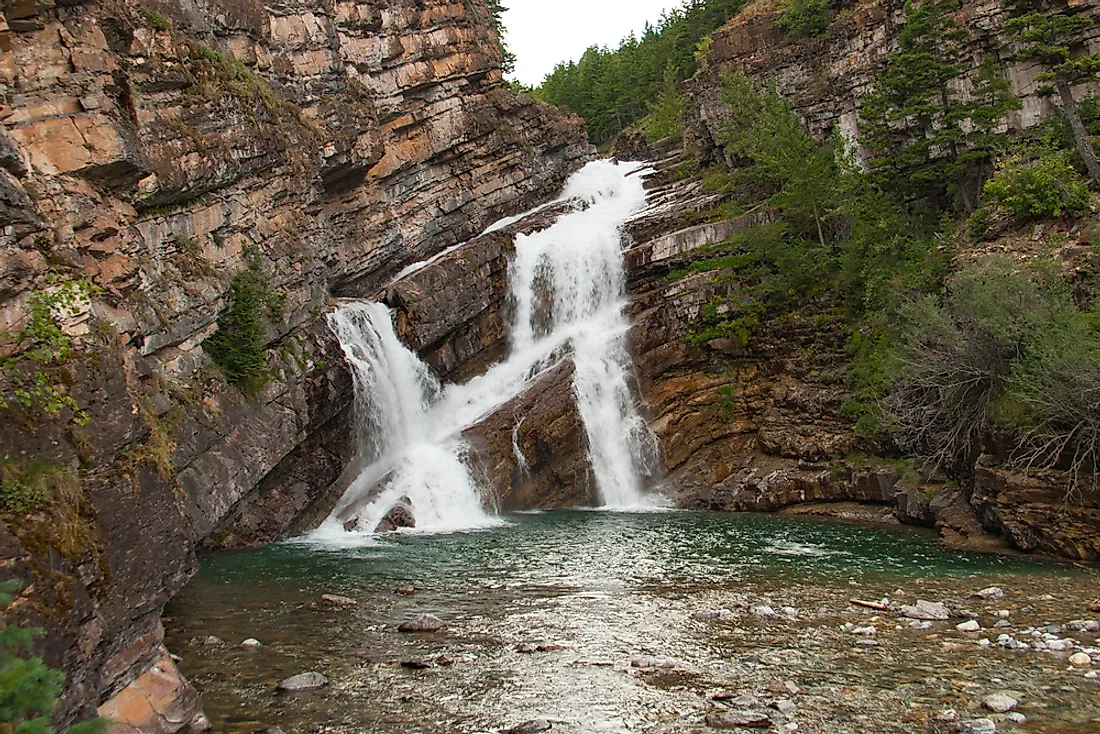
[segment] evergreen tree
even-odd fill
[[[1100,181],[1100,163],[1082,118],[1080,107],[1072,95],[1072,86],[1085,79],[1094,78],[1100,71],[1100,52],[1074,57],[1069,44],[1070,38],[1093,25],[1092,19],[1079,13],[1081,8],[1063,7],[1059,12],[1052,3],[1018,0],[1012,3],[1017,15],[1005,24],[1005,29],[1020,47],[1017,56],[1021,60],[1037,62],[1048,69],[1039,79],[1052,83],[1070,123],[1077,149],[1085,163],[1090,178]]]
[[[497,35],[502,58],[501,69],[506,74],[514,73],[516,58],[504,41],[505,26],[503,25],[502,14],[508,9],[498,0],[487,0],[487,6],[491,16],[492,26]]]
[[[34,640],[42,635],[42,629],[26,628],[8,624],[0,628],[0,731],[16,734],[49,734],[52,730],[48,724],[49,716],[60,692],[64,677],[62,672],[47,667],[41,658],[26,654]],[[105,730],[105,721],[97,719],[68,728],[67,734],[102,734]],[[17,580],[0,583],[0,606],[7,606],[19,585]]]

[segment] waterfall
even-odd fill
[[[574,391],[590,449],[592,470],[604,505],[615,509],[645,505],[639,476],[653,452],[653,439],[635,406],[631,389],[620,228],[627,218],[645,204],[645,193],[639,173],[630,165],[597,160],[570,177],[561,198],[580,198],[585,208],[561,217],[545,231],[516,237],[516,255],[509,272],[514,311],[511,351],[508,358],[466,383],[441,386],[425,364],[398,340],[389,308],[379,303],[348,302],[329,316],[329,326],[338,339],[354,378],[357,431],[373,438],[360,449],[365,467],[318,533],[342,532],[341,525],[371,532],[397,502],[411,503],[418,530],[447,530],[485,526],[495,521],[483,511],[479,490],[467,464],[461,431],[519,394],[531,379],[550,367],[564,354],[571,353],[575,363]]]

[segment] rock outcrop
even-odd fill
[[[50,486],[54,498],[26,514],[12,507],[0,535],[8,575],[28,583],[17,605],[21,619],[48,627],[43,655],[69,676],[57,721],[69,722],[128,690],[161,661],[159,611],[194,570],[194,548],[250,545],[320,521],[341,493],[337,480],[357,450],[349,421],[350,382],[323,320],[331,297],[372,295],[404,267],[468,239],[491,223],[553,197],[566,176],[592,155],[580,119],[511,92],[501,82],[499,46],[484,1],[372,0],[331,3],[301,0],[275,5],[219,0],[135,2],[130,0],[10,3],[0,33],[3,130],[0,134],[0,351],[5,360],[0,445],[5,482]],[[205,345],[231,301],[231,282],[244,271],[266,284],[264,371],[241,392],[211,367]],[[53,322],[64,328],[65,350],[27,356],[39,326]],[[188,723],[174,710],[171,727]],[[82,296],[62,305],[58,293]]]

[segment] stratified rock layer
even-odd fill
[[[67,321],[74,354],[50,378],[88,417],[82,427],[67,407],[57,414],[11,402],[0,420],[0,456],[23,472],[35,458],[48,463],[75,488],[36,515],[13,517],[0,533],[6,575],[25,579],[22,619],[48,627],[44,657],[68,675],[58,721],[87,713],[146,673],[160,658],[160,609],[193,572],[195,546],[246,546],[317,524],[341,493],[337,480],[358,449],[349,426],[350,381],[323,318],[331,297],[372,295],[403,267],[468,239],[498,218],[525,210],[555,195],[566,176],[592,155],[580,119],[508,91],[501,82],[499,46],[483,0],[369,0],[329,3],[306,0],[270,5],[234,0],[9,3],[0,36],[3,127],[0,142],[0,355],[15,351],[31,317],[32,295],[51,281],[87,281],[94,295]],[[262,274],[270,286],[265,375],[243,395],[210,366],[204,346],[229,304],[232,276],[250,268]],[[470,354],[451,352],[435,360],[457,374]]]

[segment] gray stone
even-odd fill
[[[972,619],[956,625],[956,630],[963,632],[975,632],[980,630],[981,628],[980,624],[975,620]]]
[[[250,648],[254,648],[263,646],[261,642],[255,638],[248,638],[241,642],[241,647]]]
[[[956,731],[960,734],[994,734],[996,731],[996,726],[994,722],[987,718],[983,718],[964,722],[958,725]]]
[[[533,719],[521,723],[507,729],[501,730],[501,734],[536,734],[540,732],[548,731],[552,728],[552,724],[548,721],[544,719]]]
[[[1021,713],[1015,712],[1010,712],[1005,715],[1005,719],[1007,722],[1019,725],[1027,721],[1027,717]]]
[[[436,616],[429,614],[419,614],[399,625],[398,630],[405,633],[437,632],[443,630],[446,626],[444,622]]]
[[[918,600],[915,605],[906,605],[902,607],[901,612],[903,616],[913,619],[920,620],[942,621],[950,619],[950,611],[943,603]]]
[[[756,616],[768,618],[780,617],[770,605],[761,605],[755,605],[750,608],[750,613]]]
[[[328,611],[351,609],[359,606],[358,601],[347,597],[333,594],[323,594],[318,601],[313,604],[313,608]]]
[[[318,689],[328,685],[329,679],[325,676],[316,672],[306,672],[282,680],[277,686],[278,690],[286,692],[294,692]]]
[[[765,713],[747,710],[714,711],[706,716],[706,724],[713,728],[738,728],[742,727],[753,728],[763,728],[770,727],[772,722],[769,716]]]
[[[1018,700],[1004,693],[994,693],[983,699],[982,706],[988,710],[998,713],[1004,713],[1011,710],[1017,706]]]
[[[672,660],[654,657],[642,657],[631,660],[631,667],[642,669],[671,669],[677,667],[677,663]]]
[[[1002,589],[998,587],[989,587],[976,592],[973,596],[984,599],[995,599],[1004,597],[1004,593]]]

